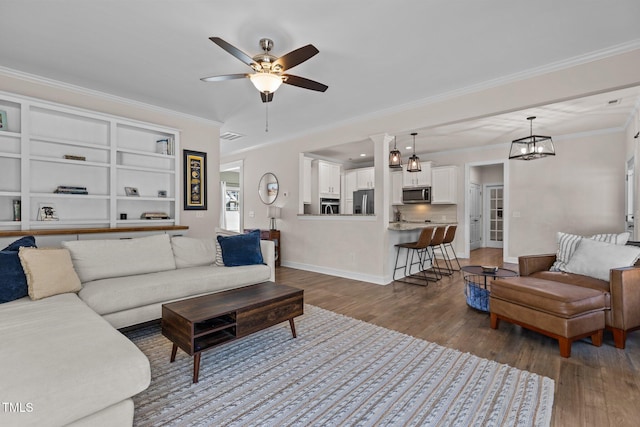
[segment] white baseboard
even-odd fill
[[[282,261],[282,266],[329,275],[355,280],[381,285],[388,285],[391,281],[382,276],[371,275],[337,269],[329,268],[321,266],[299,263]]]

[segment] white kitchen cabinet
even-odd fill
[[[431,166],[432,162],[421,162],[421,172],[409,172],[403,169],[403,187],[415,187],[432,186],[432,181]]]
[[[365,168],[356,169],[356,189],[359,190],[373,189],[375,180],[375,171],[373,167]]]
[[[458,170],[457,166],[443,166],[432,168],[432,177],[431,204],[457,204],[457,180]]]
[[[391,201],[392,205],[398,205],[403,204],[402,198],[403,178],[403,171],[391,172]]]
[[[353,192],[357,190],[357,170],[350,170],[345,172],[345,199],[348,201],[353,201]],[[345,213],[349,213],[353,210],[346,210]]]
[[[311,204],[312,200],[311,189],[312,163],[313,159],[308,157],[303,157],[303,175],[302,179],[303,183],[303,204]]]
[[[178,225],[179,211],[175,206],[178,188],[177,163],[179,148],[179,132],[173,129],[31,98],[2,94],[0,98],[0,110],[7,111],[8,124],[0,130],[0,166],[5,174],[0,189],[0,230],[20,230],[82,227],[113,228],[118,226],[161,225]],[[55,208],[57,220],[40,220],[38,213],[43,206]],[[168,219],[148,220],[139,219],[144,212],[162,212],[167,214]],[[20,203],[20,220],[13,220],[13,203]],[[126,196],[125,186],[137,189],[137,196]],[[69,188],[63,192],[56,192],[61,186],[86,188],[86,192]],[[127,220],[120,219],[120,213],[127,213]],[[157,142],[161,140],[171,141],[165,145]],[[157,147],[168,147],[159,152]]]
[[[331,198],[340,199],[340,189],[341,165],[319,160],[318,161],[318,181],[320,197],[323,198]]]

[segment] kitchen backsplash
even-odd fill
[[[457,222],[457,205],[446,205],[416,204],[411,205],[397,205],[393,208],[400,211],[403,220],[408,221],[421,221],[430,220],[434,222]],[[392,216],[393,219],[396,216]]]

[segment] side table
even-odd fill
[[[464,275],[466,302],[471,307],[484,312],[489,312],[489,302],[490,288],[487,283],[487,279],[501,278],[518,276],[518,272],[509,269],[499,268],[495,271],[485,271],[482,266],[476,265],[464,266],[461,269]]]
[[[274,242],[275,250],[275,266],[280,268],[281,262],[280,255],[281,245],[280,230],[273,230],[269,229],[265,230],[261,229],[260,232],[260,236],[261,240],[270,240]],[[255,230],[253,229],[244,229],[245,233]]]

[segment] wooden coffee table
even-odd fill
[[[162,305],[162,334],[173,342],[170,362],[174,362],[178,346],[193,358],[193,384],[198,382],[201,351],[229,342],[288,320],[290,325],[293,338],[296,338],[294,318],[303,314],[303,290],[284,285],[279,285],[272,282],[266,282],[254,285],[188,299]]]

